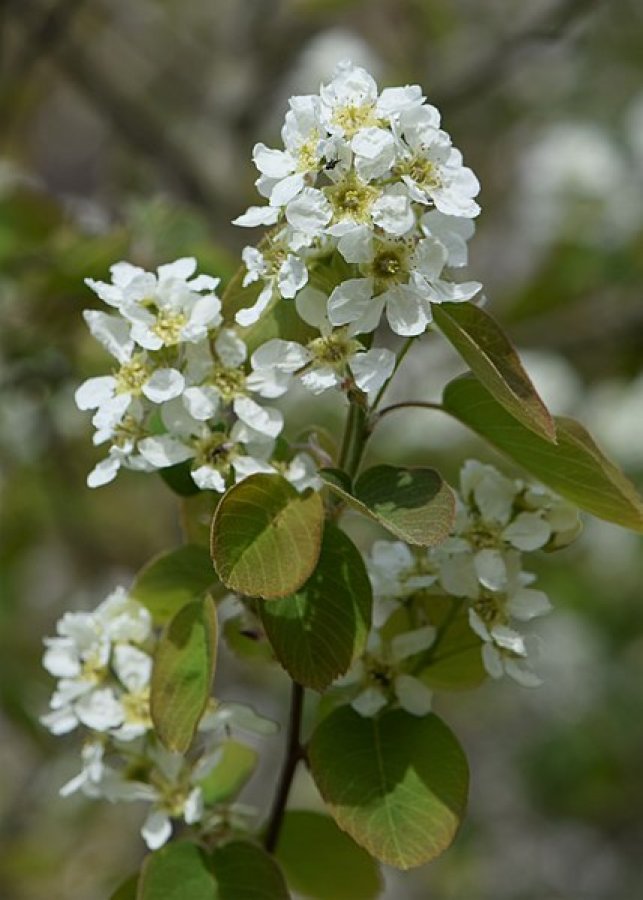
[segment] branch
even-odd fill
[[[264,840],[265,849],[271,853],[275,852],[292,784],[298,763],[303,758],[304,753],[300,740],[301,725],[304,697],[304,688],[293,680],[292,685],[290,716],[285,760],[273,806],[268,823]]]

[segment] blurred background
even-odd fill
[[[83,378],[106,371],[108,359],[86,332],[80,310],[94,302],[82,279],[106,277],[108,265],[122,257],[149,268],[183,255],[196,255],[203,271],[229,278],[248,235],[228,223],[254,199],[251,148],[257,139],[275,145],[289,94],[316,91],[341,58],[364,64],[383,85],[419,82],[442,111],[445,126],[482,182],[482,213],[472,248],[470,275],[484,282],[490,305],[524,353],[530,372],[554,412],[578,416],[635,481],[643,481],[643,6],[635,0],[531,0],[136,0],[2,0],[0,8],[0,892],[1,900],[104,900],[144,855],[138,829],[143,811],[57,798],[58,787],[77,771],[80,739],[52,739],[39,724],[53,683],[40,667],[42,641],[64,609],[92,608],[118,583],[127,583],[147,558],[180,540],[176,501],[158,477],[122,472],[114,484],[92,492],[84,477],[96,460],[88,417],[76,411],[72,392]],[[466,747],[473,775],[470,815],[453,849],[433,865],[405,876],[385,872],[387,900],[595,900],[643,897],[643,605],[641,540],[614,526],[588,521],[580,543],[534,563],[557,611],[539,625],[543,687],[531,692],[510,683],[491,683],[468,695],[442,695],[436,704]],[[492,454],[438,414],[414,411],[386,419],[372,447],[373,458],[435,464],[455,481],[460,462],[472,454],[494,461]],[[408,356],[390,399],[438,397],[445,381],[463,369],[438,336],[432,336]],[[283,718],[287,681],[224,656],[217,691],[226,699],[251,698],[258,710]],[[272,787],[280,753],[277,740],[250,789],[250,801],[263,804]],[[319,419],[334,429],[339,422],[337,403],[319,400]],[[311,786],[302,775],[294,802],[314,803]]]

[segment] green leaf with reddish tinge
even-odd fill
[[[296,593],[261,606],[261,617],[267,635],[278,659],[294,680],[306,686],[322,691],[337,677],[345,673],[355,658],[363,652],[371,622],[372,593],[369,578],[361,555],[350,539],[337,527],[327,523],[317,567],[306,583]]]
[[[514,347],[496,320],[481,308],[471,303],[444,303],[433,307],[434,318],[441,330],[498,403],[525,427],[547,441],[555,444],[556,432],[554,421],[531,381]]]
[[[215,895],[216,900],[290,900],[290,896],[283,876],[279,867],[273,858],[260,847],[249,842],[241,841],[234,841],[214,849],[210,857],[211,864],[215,879],[217,891]],[[196,900],[190,894],[186,893],[183,900]]]
[[[319,494],[309,490],[301,494],[284,478],[278,475],[256,474],[247,478],[229,490],[220,501],[213,520],[211,550],[216,571],[225,585],[244,595],[269,599],[286,596],[299,589],[312,573],[319,557],[324,521],[323,503]]]
[[[363,514],[374,520],[398,538],[413,545],[432,546],[441,543],[449,534],[455,518],[455,499],[452,491],[435,470],[428,468],[403,468],[386,465],[378,465],[363,472],[356,481],[352,493],[343,488],[334,474],[326,476],[323,469],[320,474],[329,488],[351,506]]]
[[[637,531],[643,531],[643,500],[632,483],[612,461],[605,456],[582,425],[572,419],[556,418],[558,444],[553,445],[529,431],[501,407],[482,384],[470,373],[453,381],[445,389],[443,403],[446,410],[549,487],[579,507],[598,517]]]
[[[217,632],[216,609],[211,598],[207,596],[202,600],[194,601],[182,607],[164,629],[155,654],[151,686],[151,713],[156,731],[161,741],[168,749],[184,753],[190,745],[210,695],[216,657]]]
[[[141,872],[136,900],[193,900],[220,900],[215,879],[205,852],[194,844],[187,842],[174,842],[147,856]]]
[[[340,707],[324,718],[313,734],[309,747],[310,768],[317,787],[338,825],[381,862],[404,869],[423,864],[438,856],[452,843],[464,814],[468,789],[468,769],[465,756],[455,737],[443,722],[434,715],[419,718],[400,710],[389,711],[375,718],[364,718],[350,707]]]
[[[156,624],[164,624],[183,606],[190,601],[200,598],[218,582],[209,553],[207,548],[188,544],[161,554],[154,558],[138,573],[130,592],[131,597],[144,605],[151,613]]]
[[[331,817],[308,810],[290,810],[285,815],[276,850],[276,857],[283,867],[290,886],[300,894],[316,900],[372,900],[380,895],[382,885],[379,867],[373,858],[336,825]]]

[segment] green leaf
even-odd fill
[[[116,891],[111,895],[110,900],[137,900],[137,889],[139,877],[137,873],[122,883]]]
[[[435,470],[428,468],[402,468],[386,465],[378,465],[362,473],[357,480],[351,495],[339,483],[333,472],[329,477],[322,469],[320,474],[329,488],[355,509],[374,520],[400,539],[414,545],[431,546],[441,543],[449,534],[455,518],[455,499],[452,491]]]
[[[267,635],[278,659],[293,679],[303,685],[322,691],[337,677],[346,672],[355,658],[362,653],[365,646],[371,619],[372,595],[369,578],[361,555],[350,539],[337,527],[327,523],[317,567],[306,583],[294,594],[261,606],[261,617]]]
[[[554,421],[532,383],[515,349],[495,319],[479,307],[469,303],[446,303],[433,306],[434,318],[441,330],[498,403],[527,428],[549,442],[556,443],[556,431]]]
[[[276,849],[276,857],[283,867],[290,886],[300,894],[318,900],[370,900],[379,896],[381,888],[381,879],[379,868],[371,856],[338,828],[331,818],[316,812],[300,810],[293,810],[286,813]]]
[[[147,857],[142,868],[136,900],[203,900],[219,900],[216,883],[204,852],[194,844],[186,842],[173,842]]]
[[[256,845],[242,841],[235,841],[215,849],[210,857],[217,887],[216,900],[290,900],[290,895],[280,869],[272,857]],[[184,900],[198,900],[187,891],[183,896]]]
[[[155,624],[164,624],[185,604],[201,597],[215,584],[217,580],[207,548],[188,544],[159,555],[146,564],[138,574],[129,594],[151,611]]]
[[[300,494],[287,480],[278,475],[256,474],[245,479],[227,492],[219,503],[213,520],[211,550],[216,570],[221,580],[229,588],[251,597],[278,598],[293,593],[307,580],[316,566],[320,551],[324,519],[323,504],[319,493],[308,491]]]
[[[211,598],[207,596],[202,600],[194,601],[182,607],[168,624],[161,637],[155,654],[151,686],[151,715],[160,740],[168,749],[184,753],[189,747],[210,695],[216,656],[217,627],[215,606]]]
[[[258,755],[256,750],[238,741],[228,740],[220,746],[221,756],[215,767],[200,783],[203,794],[204,804],[209,805],[223,802],[235,796],[239,793],[253,773],[257,763]]]
[[[441,854],[453,841],[465,810],[468,787],[468,768],[464,754],[451,731],[435,715],[419,718],[400,710],[389,711],[376,718],[363,718],[350,707],[343,707],[330,713],[320,724],[312,736],[309,748],[309,758],[312,775],[331,813],[341,828],[380,861],[404,869],[423,864]]]
[[[643,501],[633,485],[615,464],[603,454],[584,427],[570,418],[556,418],[558,443],[554,446],[528,431],[499,405],[479,381],[469,374],[454,380],[445,389],[443,403],[446,410],[563,497],[595,516],[637,531],[643,531]]]

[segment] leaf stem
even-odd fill
[[[416,674],[428,666],[433,660],[439,647],[461,609],[463,602],[463,598],[451,597],[451,607],[443,621],[438,627],[436,631],[436,635],[432,644],[423,655],[414,669],[414,673]]]
[[[441,404],[427,401],[404,401],[389,406],[380,411],[378,415],[374,418],[373,426],[379,422],[384,416],[401,409],[410,408],[421,408],[446,412],[449,412]]]
[[[379,390],[375,398],[371,407],[371,413],[376,410],[384,395],[412,344],[416,337],[409,337],[405,342],[397,355],[394,367],[392,373]]]
[[[292,684],[290,713],[286,751],[286,755],[277,790],[265,833],[264,844],[266,850],[270,853],[274,853],[277,845],[290,791],[298,763],[304,757],[304,753],[300,737],[304,698],[304,687],[293,680]]]

